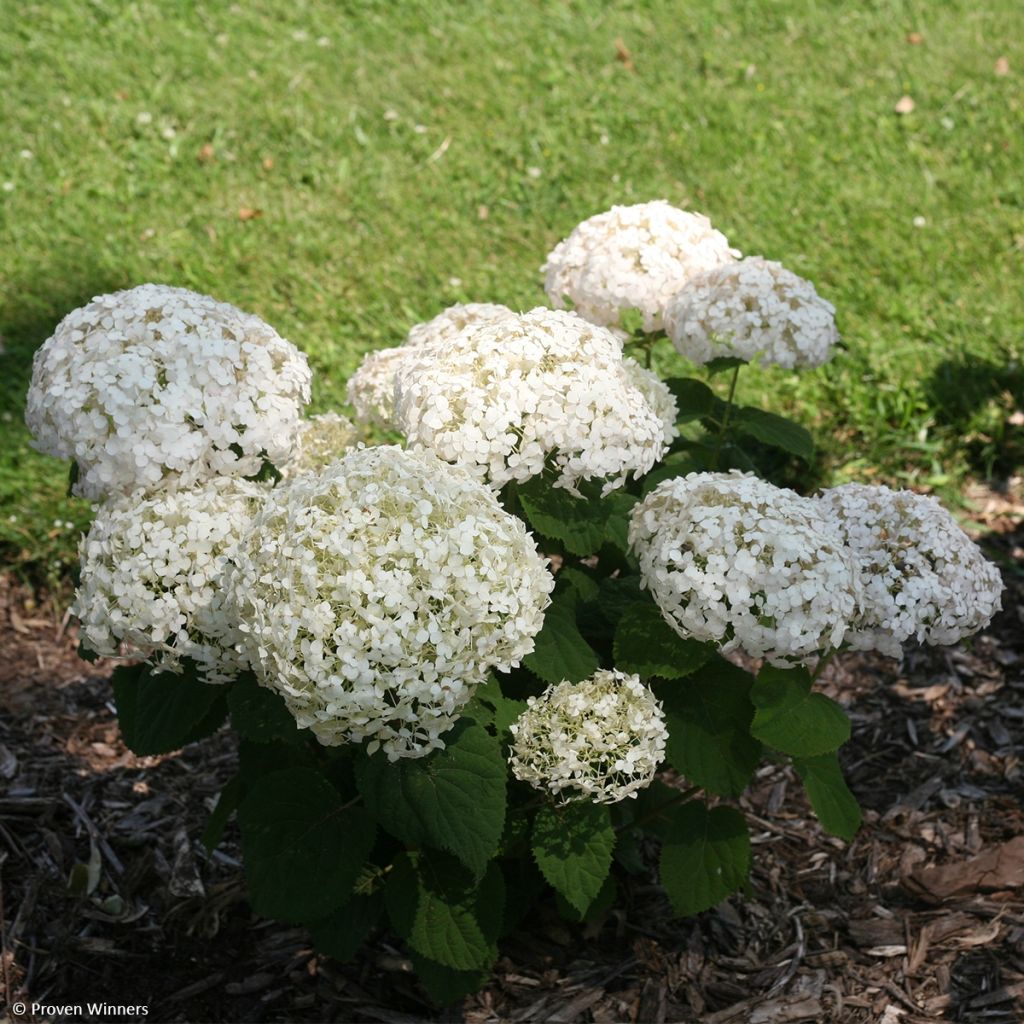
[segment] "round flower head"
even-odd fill
[[[562,804],[579,798],[596,803],[614,803],[635,795],[650,784],[663,757],[668,736],[662,707],[638,676],[600,669],[591,679],[578,683],[563,682],[547,688],[541,697],[529,697],[527,709],[510,728],[514,740],[509,761],[515,777],[561,798]]]
[[[194,660],[206,682],[224,683],[246,666],[235,648],[238,638],[231,610],[226,605],[223,572],[268,490],[248,481],[219,477],[193,488],[117,497],[100,506],[90,530],[80,545],[81,578],[72,611],[80,620],[83,645],[100,655],[117,656],[123,646],[166,671],[178,671],[183,656]]]
[[[576,312],[591,322],[607,326],[619,325],[622,312],[635,308],[642,314],[644,331],[661,330],[664,307],[694,274],[735,260],[740,253],[730,247],[725,236],[713,228],[706,216],[680,210],[661,200],[630,206],[618,206],[584,221],[548,255],[544,268],[546,292],[553,306],[563,309],[568,298]]]
[[[384,349],[368,353],[347,385],[347,399],[355,408],[357,422],[372,423],[385,428],[391,426],[394,407],[394,378],[400,362],[408,353],[408,349],[422,345],[444,343],[463,331],[511,314],[511,310],[502,305],[485,303],[473,303],[452,306],[429,321],[415,325],[402,346]]]
[[[245,637],[243,644],[262,684],[280,693],[300,726],[309,728],[325,746],[369,740],[368,751],[383,747],[390,760],[421,756],[443,745],[442,738],[490,668],[508,669],[533,649],[554,581],[521,521],[505,512],[493,493],[456,467],[446,465],[431,454],[388,446],[352,449],[320,473],[303,475],[273,491],[240,547],[228,586]]]
[[[299,426],[296,458],[285,467],[285,476],[290,477],[303,472],[319,470],[337,459],[357,442],[357,431],[351,422],[345,417],[329,411],[302,421]]]
[[[822,492],[820,500],[827,514],[835,519],[858,565],[864,590],[863,612],[846,635],[846,642],[856,650],[877,650],[894,657],[900,656],[903,643],[911,638],[932,645],[951,645],[987,626],[1001,604],[1002,581],[999,573],[935,498],[904,490],[898,491],[881,486],[847,484]]]
[[[726,652],[738,649],[784,668],[840,646],[849,623],[859,611],[860,589],[856,568],[835,524],[831,523],[818,502],[735,471],[731,473],[696,473],[662,482],[633,511],[628,539],[639,561],[642,583],[651,593],[667,622],[682,636],[716,643]]]
[[[713,268],[693,277],[670,301],[665,312],[665,329],[678,351],[698,365],[719,358],[733,358],[790,368],[819,366],[829,359],[832,347],[839,339],[834,317],[835,306],[820,297],[812,284],[779,264],[756,256],[738,262]]]
[[[621,356],[621,342],[609,332],[571,313],[538,309],[522,314],[514,314],[457,335],[444,343],[417,346],[401,363],[396,378],[395,422],[413,447],[427,447],[447,461],[463,465],[498,489],[510,480],[524,481],[551,468],[557,476],[554,485],[574,490],[581,480],[603,479],[606,492],[623,483],[628,473],[645,474],[663,454],[675,431],[675,400],[654,376]]]
[[[25,418],[39,450],[76,461],[80,472],[74,492],[89,498],[154,488],[168,481],[187,487],[214,476],[251,476],[258,472],[264,458],[281,467],[291,456],[301,409],[309,399],[311,374],[304,355],[261,319],[220,301],[184,289],[150,284],[96,298],[67,316],[35,355]]]

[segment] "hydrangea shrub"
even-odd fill
[[[123,739],[137,754],[167,753],[230,724],[238,745],[238,772],[223,790],[203,839],[212,849],[236,814],[252,908],[264,916],[307,925],[319,951],[346,960],[378,929],[398,935],[430,997],[443,1005],[482,985],[502,940],[540,900],[551,899],[567,919],[580,922],[608,910],[627,877],[656,871],[673,914],[696,915],[745,887],[753,851],[738,799],[765,758],[791,762],[825,831],[850,840],[861,814],[843,779],[838,752],[851,733],[847,713],[815,685],[823,665],[843,648],[898,655],[907,642],[952,644],[984,627],[1000,605],[999,575],[933,498],[850,483],[810,497],[778,486],[762,473],[766,452],[808,461],[814,450],[808,431],[772,413],[732,401],[744,362],[811,368],[827,359],[837,338],[833,307],[777,262],[741,257],[704,217],[659,202],[618,208],[585,221],[547,257],[546,286],[553,307],[521,313],[490,303],[455,307],[412,329],[404,343],[368,356],[348,385],[356,424],[333,412],[302,420],[310,384],[305,358],[258,318],[186,290],[149,285],[101,298],[68,316],[36,356],[26,418],[42,450],[74,460],[73,487],[101,503],[81,547],[82,577],[75,604],[84,655],[123,658],[112,681]],[[669,339],[701,374],[662,380],[649,370],[653,348]],[[369,424],[401,434],[404,446],[370,444]]]

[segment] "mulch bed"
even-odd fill
[[[0,579],[0,916],[3,950],[0,990],[9,1002],[146,1004],[149,1021],[409,1021],[752,1022],[830,1021],[905,1024],[933,1020],[1008,1022],[1024,1020],[1024,586],[1020,503],[1003,494],[973,493],[989,554],[1007,566],[1003,613],[968,649],[914,651],[899,664],[869,655],[845,655],[828,667],[823,684],[852,713],[854,736],[842,753],[850,784],[866,811],[865,827],[850,845],[820,833],[792,771],[783,765],[764,766],[742,801],[756,846],[750,892],[692,920],[673,920],[653,876],[624,885],[617,909],[591,925],[572,927],[541,907],[502,946],[502,957],[486,989],[440,1013],[421,995],[401,948],[383,934],[350,965],[339,965],[313,953],[306,931],[256,919],[247,907],[235,832],[210,856],[198,841],[215,795],[234,769],[233,741],[226,731],[172,756],[136,758],[120,743],[106,671],[77,660],[67,620]]]

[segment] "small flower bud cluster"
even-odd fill
[[[573,490],[581,480],[604,479],[606,492],[623,483],[629,473],[645,474],[664,453],[675,432],[676,404],[667,387],[650,372],[622,357],[620,341],[612,333],[570,313],[538,308],[525,314],[511,314],[438,343],[417,345],[401,362],[395,379],[395,424],[412,446],[428,448],[447,461],[465,466],[497,489],[512,480],[521,482],[551,470],[557,486]]]
[[[838,528],[818,502],[736,471],[729,473],[695,473],[661,482],[633,511],[628,539],[639,561],[642,583],[651,593],[667,622],[682,636],[716,643],[726,652],[738,649],[782,667],[809,660],[840,645],[860,606],[861,588],[857,568]]]
[[[386,428],[391,426],[394,409],[394,387],[395,375],[402,360],[411,348],[427,345],[443,344],[462,332],[511,314],[511,310],[501,304],[481,303],[454,305],[429,321],[413,326],[402,346],[383,349],[368,353],[347,384],[347,399],[355,408],[357,421]]]
[[[280,693],[300,726],[309,728],[325,746],[367,740],[369,752],[381,747],[390,759],[421,756],[443,746],[443,737],[490,668],[507,670],[533,649],[554,582],[523,523],[503,510],[494,494],[463,470],[446,465],[430,452],[386,447],[352,449],[318,474],[304,474],[273,491],[238,551],[228,585],[243,634],[243,646],[262,684]]]
[[[38,450],[78,462],[79,474],[74,493],[93,499],[171,484],[188,487],[215,476],[250,476],[258,472],[264,458],[281,467],[291,458],[301,410],[309,400],[311,376],[305,356],[262,320],[230,305],[185,289],[150,284],[99,297],[68,315],[35,355],[25,417]]]
[[[296,448],[296,458],[285,467],[284,475],[289,478],[300,473],[320,470],[337,459],[348,449],[356,445],[358,437],[356,429],[347,418],[332,411],[305,419],[299,425]]]
[[[789,368],[814,367],[827,361],[839,337],[835,324],[835,307],[818,295],[812,283],[789,271],[779,263],[754,257],[715,267],[693,276],[668,304],[664,318],[666,331],[680,354],[701,365],[717,358],[734,358]]]
[[[650,784],[663,758],[668,735],[661,705],[637,676],[616,671],[599,670],[592,678],[579,683],[564,682],[548,687],[540,697],[530,697],[527,709],[510,728],[514,740],[509,761],[515,777],[561,798],[563,803],[578,799],[611,804],[633,796]]]
[[[581,317],[603,326],[620,326],[622,313],[632,309],[641,312],[645,332],[663,329],[663,312],[670,299],[697,273],[734,261],[740,255],[703,215],[679,210],[663,200],[628,206],[618,206],[584,221],[548,255],[544,268],[546,292],[554,308],[565,308],[567,298]]]
[[[83,645],[99,655],[138,654],[166,672],[178,670],[182,657],[194,660],[206,682],[225,683],[246,666],[235,649],[238,637],[232,610],[226,602],[224,572],[268,492],[263,486],[221,476],[192,488],[121,496],[102,505],[80,547],[81,577],[72,611],[80,620]]]
[[[954,644],[988,625],[1001,603],[1002,582],[997,568],[986,560],[978,548],[936,499],[909,491],[869,485],[847,484],[823,492],[819,500],[837,522],[858,566],[864,594],[862,610],[845,637],[852,649],[878,651],[899,657],[903,644],[912,638],[931,645]]]

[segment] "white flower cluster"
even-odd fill
[[[311,375],[304,355],[262,320],[235,307],[185,289],[149,284],[99,297],[68,315],[35,355],[25,418],[39,450],[76,461],[80,472],[74,493],[94,499],[172,482],[187,487],[217,475],[250,476],[259,471],[264,456],[279,467],[290,459],[301,409],[309,400]]]
[[[336,460],[347,450],[357,444],[358,434],[350,419],[333,412],[327,412],[301,421],[298,430],[295,459],[284,468],[283,475],[287,478],[306,472],[319,470]]]
[[[554,582],[522,522],[504,511],[493,493],[462,470],[444,464],[432,454],[387,447],[355,448],[318,474],[306,474],[273,491],[238,552],[228,584],[244,634],[243,646],[262,684],[280,693],[300,726],[309,728],[325,746],[369,740],[368,751],[382,747],[390,759],[421,756],[444,745],[442,738],[490,668],[507,670],[532,650]]]
[[[953,644],[985,627],[1001,605],[1002,582],[997,568],[986,560],[978,548],[936,499],[905,490],[899,491],[880,486],[848,484],[824,491],[819,499],[836,519],[857,562],[864,591],[863,611],[845,637],[852,649],[874,650],[896,657],[907,639],[935,645]]]
[[[446,461],[463,465],[498,489],[510,480],[523,481],[552,469],[557,477],[554,485],[574,490],[581,480],[603,479],[606,492],[621,484],[629,473],[645,474],[664,453],[675,432],[676,402],[667,388],[654,374],[623,358],[620,341],[610,332],[568,312],[537,309],[523,314],[510,314],[435,344],[418,344],[400,363],[395,380],[395,424],[411,445],[429,448]]]
[[[402,346],[387,348],[367,354],[347,384],[347,398],[355,409],[357,422],[372,423],[385,428],[391,426],[394,407],[394,386],[395,376],[402,359],[408,354],[408,350],[419,346],[443,344],[464,331],[512,314],[507,306],[488,303],[471,303],[451,306],[429,321],[415,325]]]
[[[225,598],[224,571],[268,492],[263,486],[222,476],[193,488],[120,496],[102,505],[80,547],[81,578],[72,611],[81,621],[81,637],[85,646],[100,655],[117,656],[124,645],[162,670],[177,671],[183,657],[194,659],[207,682],[224,683],[246,666],[234,648],[238,638],[232,611]]]
[[[725,652],[739,649],[783,667],[838,647],[860,606],[861,589],[857,569],[839,531],[818,502],[736,471],[729,473],[694,473],[662,482],[633,511],[628,539],[639,560],[641,577],[667,621],[682,636],[718,643]]]
[[[660,704],[638,676],[600,669],[591,679],[578,683],[563,682],[547,688],[541,697],[530,697],[527,709],[510,728],[514,740],[509,760],[515,778],[560,797],[563,803],[580,798],[596,803],[614,803],[633,796],[650,784],[663,758],[668,735]]]
[[[703,215],[680,210],[662,200],[629,206],[617,206],[582,222],[548,256],[544,267],[546,293],[554,307],[563,309],[568,298],[577,313],[593,323],[608,326],[620,325],[622,313],[633,308],[642,314],[644,331],[657,331],[663,327],[662,315],[668,302],[696,273],[734,261],[740,255]]]
[[[664,314],[665,329],[679,353],[701,365],[717,358],[734,358],[791,368],[819,366],[827,361],[839,337],[835,323],[835,307],[818,295],[812,283],[787,270],[779,263],[756,257],[710,269],[691,278],[669,303]]]

